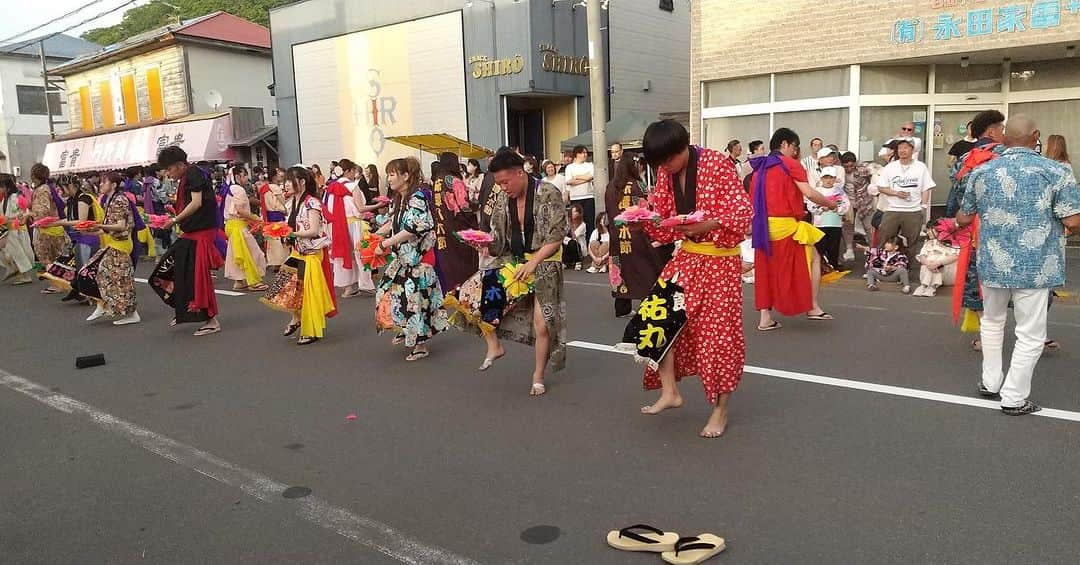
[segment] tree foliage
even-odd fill
[[[82,34],[82,38],[102,45],[109,45],[131,37],[175,22],[178,16],[183,20],[199,17],[217,11],[223,11],[265,26],[269,19],[268,11],[272,8],[292,2],[294,0],[169,0],[165,2],[161,0],[153,0],[148,3],[126,11],[121,22],[113,26],[91,29]],[[175,9],[166,4],[177,6],[179,10]]]

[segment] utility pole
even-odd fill
[[[604,196],[608,182],[607,142],[605,128],[607,120],[606,111],[606,98],[607,94],[604,83],[605,78],[603,55],[604,51],[601,42],[601,13],[602,9],[600,0],[594,0],[586,2],[589,67],[590,100],[594,170],[593,182],[597,211],[605,210]]]
[[[45,42],[43,38],[39,43],[39,53],[41,62],[42,74],[44,85],[44,92],[46,112],[48,116],[48,120],[50,135],[50,139],[55,139],[55,126],[53,116],[53,110],[51,107],[49,94],[50,92],[50,85],[45,52]]]

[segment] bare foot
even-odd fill
[[[678,395],[669,396],[662,394],[656,402],[651,405],[643,406],[641,409],[641,413],[649,415],[656,415],[668,409],[672,409],[681,407],[683,403],[683,399]]]
[[[700,433],[700,437],[709,439],[721,437],[725,433],[727,422],[727,416],[726,409],[715,408],[712,413],[707,423]]]
[[[530,396],[541,396],[546,394],[546,387],[544,383],[534,382],[531,387],[530,392]]]

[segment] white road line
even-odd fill
[[[220,295],[229,296],[242,296],[246,293],[225,290],[215,289],[215,293]],[[134,278],[135,282],[143,283],[148,285],[148,280],[141,278]]]
[[[564,283],[572,285],[597,287],[610,288],[610,284],[606,283],[594,283],[568,280],[564,280]]]
[[[829,377],[746,365],[744,371],[747,373],[844,388],[946,403],[999,410],[1001,406],[998,402],[943,393]],[[1076,422],[1080,422],[1080,412],[1075,412],[1048,408],[1044,408],[1033,415]],[[632,352],[617,349],[613,346],[580,341],[567,342],[567,346],[632,356]]]
[[[216,456],[118,418],[72,398],[55,392],[23,378],[0,370],[0,384],[59,411],[83,418],[108,432],[115,434],[142,448],[221,483],[234,487],[266,503],[289,508],[300,518],[340,535],[397,560],[411,565],[434,564],[457,565],[479,565],[474,561],[441,548],[427,545],[375,520],[355,514],[314,496],[291,500],[281,497],[287,486],[261,474],[230,463]]]

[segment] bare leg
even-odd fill
[[[774,322],[772,315],[772,311],[769,309],[764,309],[759,311],[760,317],[758,328],[767,328],[771,326]]]
[[[483,336],[486,346],[485,358],[478,370],[485,371],[491,368],[496,360],[500,358],[505,354],[505,350],[501,344],[494,329],[491,333]]]
[[[818,298],[820,288],[821,276],[821,257],[816,248],[812,248],[812,258],[810,272],[812,291],[812,310],[808,313],[811,315],[818,315],[824,312],[819,303]]]
[[[730,393],[720,395],[707,423],[699,435],[704,438],[719,438],[724,434],[728,420],[727,407]]]
[[[659,399],[651,405],[643,406],[641,410],[643,414],[651,415],[655,415],[667,409],[681,407],[683,403],[676,380],[674,358],[674,345],[661,361],[658,371],[661,379],[662,389]]]
[[[535,338],[535,363],[534,372],[532,376],[533,385],[529,395],[536,396],[543,395],[546,391],[544,384],[544,374],[548,358],[548,353],[550,346],[550,335],[542,313],[542,308],[538,302],[534,300],[533,311],[533,322]]]

